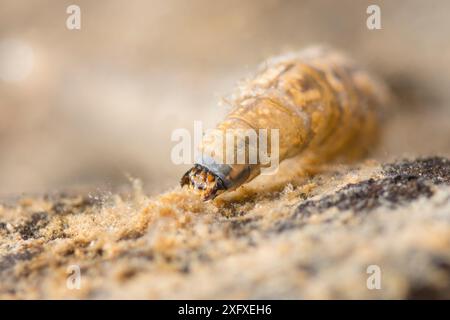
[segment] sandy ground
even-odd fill
[[[56,195],[31,199],[23,198],[14,205],[0,206],[0,297],[5,298],[147,298],[154,299],[177,298],[400,298],[450,298],[450,161],[444,158],[430,158],[381,166],[374,161],[355,166],[328,166],[312,177],[305,169],[298,179],[280,189],[280,182],[256,180],[233,194],[214,202],[203,202],[190,192],[178,189],[150,198],[143,195],[137,180],[133,196],[105,195],[96,197],[79,195]],[[380,269],[380,289],[369,290],[367,283],[373,266]],[[74,288],[75,269],[80,271],[79,289]]]

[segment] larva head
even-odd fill
[[[184,174],[180,182],[182,187],[186,185],[191,189],[197,192],[201,196],[204,201],[213,199],[221,193],[226,190],[226,188],[221,178],[202,165],[197,164]]]

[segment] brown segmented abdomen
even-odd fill
[[[279,129],[279,161],[304,153],[314,157],[320,161],[329,161],[335,158],[357,158],[367,153],[378,141],[381,114],[388,101],[387,91],[383,84],[375,79],[340,53],[326,48],[311,48],[301,52],[270,60],[255,77],[243,84],[232,100],[233,109],[217,127],[219,131],[238,132],[243,129],[268,129],[269,142],[271,138],[270,129]],[[200,191],[204,199],[214,198],[219,192],[235,189],[260,174],[263,163],[225,164],[220,155],[223,145],[205,135],[200,151],[213,156],[201,157],[195,166],[183,176],[181,183]],[[234,146],[234,153],[238,152],[242,146]],[[250,147],[248,142],[243,146]]]

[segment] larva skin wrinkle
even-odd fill
[[[302,154],[320,162],[330,161],[337,158],[348,160],[356,159],[366,154],[377,142],[382,109],[387,105],[389,95],[385,86],[339,52],[323,47],[313,47],[297,53],[272,59],[263,65],[254,78],[246,81],[231,101],[233,108],[222,122],[216,126],[219,131],[237,132],[243,129],[268,129],[268,140],[271,140],[270,129],[279,129],[279,161]],[[232,190],[251,180],[260,174],[262,164],[220,164],[225,162],[221,156],[224,146],[211,136],[205,135],[199,150],[204,156],[198,160],[195,166],[184,175],[181,181],[182,186],[187,185],[201,195],[204,200],[212,199],[222,192]],[[238,149],[252,147],[246,143],[234,147],[234,154],[238,153]]]

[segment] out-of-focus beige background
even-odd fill
[[[221,98],[231,91],[238,80],[250,74],[258,64],[268,57],[314,44],[326,43],[346,51],[392,82],[404,95],[403,114],[394,126],[386,129],[386,141],[379,153],[385,156],[450,153],[450,18],[450,2],[410,0],[386,1],[281,1],[269,0],[239,1],[183,0],[125,1],[50,1],[42,0],[28,1],[0,0],[0,195],[52,191],[79,186],[115,186],[125,183],[127,174],[141,178],[149,191],[156,192],[176,184],[187,166],[175,166],[170,159],[170,151],[174,144],[170,138],[172,130],[183,127],[192,130],[194,120],[202,120],[211,127],[223,116],[227,107],[217,105]],[[381,8],[382,30],[369,31],[366,26],[368,4],[378,4]],[[81,31],[71,31],[66,28],[67,8],[71,3],[81,6]]]

